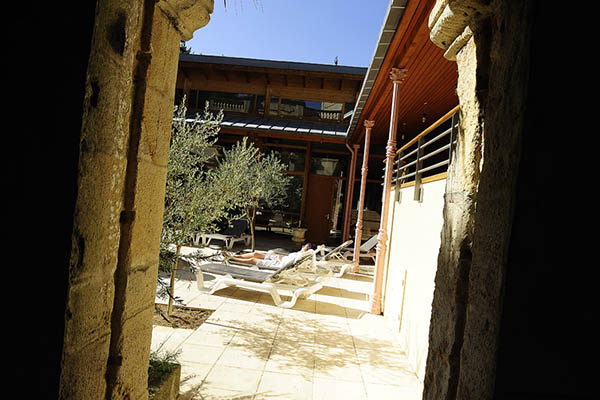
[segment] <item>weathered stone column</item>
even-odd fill
[[[213,0],[187,1],[140,1],[115,3],[101,0],[97,3],[96,16],[87,76],[80,144],[78,188],[74,219],[60,387],[60,399],[121,398],[141,399],[147,397],[147,374],[158,263],[159,245],[163,211],[166,171],[180,40],[190,38],[193,31],[207,23],[212,10]]]
[[[376,253],[375,274],[371,298],[370,311],[374,314],[381,314],[381,307],[384,266],[387,248],[387,228],[389,208],[389,198],[390,194],[396,143],[396,136],[398,120],[399,89],[407,74],[407,70],[404,69],[392,68],[390,72],[390,78],[393,82],[393,92],[389,132],[388,140],[386,148],[386,162],[382,200],[382,208],[380,225]]]
[[[356,264],[354,268],[354,272],[358,271],[360,260],[360,251],[363,223],[363,216],[364,200],[366,188],[366,184],[368,169],[368,162],[371,130],[374,125],[374,120],[364,120],[365,132],[365,142],[363,152],[363,162],[361,172],[361,179],[360,194],[357,209],[357,217],[354,246],[354,254],[353,259]]]
[[[530,21],[527,2],[461,0],[453,1],[437,1],[430,16],[431,40],[446,50],[445,58],[456,61],[459,75],[457,88],[461,115],[457,142],[448,171],[445,198],[444,215],[430,327],[429,346],[423,398],[433,400],[478,398],[493,399],[497,343],[502,300],[502,288],[508,249],[522,129],[528,65],[527,25]]]

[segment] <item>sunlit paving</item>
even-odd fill
[[[388,327],[382,315],[369,314],[369,294],[372,289],[373,265],[361,265],[358,272],[328,278],[321,289],[307,298],[298,300],[292,308],[277,307],[269,294],[243,288],[229,287],[208,295],[198,290],[195,275],[183,270],[176,281],[176,295],[189,307],[214,311],[197,329],[174,328],[165,326],[153,326],[152,350],[179,352],[178,360],[182,366],[179,399],[416,399],[421,397],[422,386],[408,361],[396,334]],[[210,285],[211,276],[204,273],[205,285]],[[216,251],[206,247],[205,252]],[[157,297],[157,303],[165,301]]]

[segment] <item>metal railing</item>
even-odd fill
[[[392,184],[398,188],[405,184],[414,182],[414,200],[420,201],[422,197],[421,183],[423,178],[446,172],[450,161],[452,152],[456,142],[456,136],[458,131],[459,115],[459,107],[457,106],[414,138],[397,150],[393,166]]]

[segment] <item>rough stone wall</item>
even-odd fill
[[[89,63],[83,111],[83,123],[80,142],[78,193],[74,218],[67,304],[61,380],[61,398],[102,398],[106,390],[105,378],[111,337],[111,318],[115,294],[114,275],[117,268],[120,236],[120,213],[123,208],[124,180],[127,166],[127,154],[133,85],[132,76],[139,37],[139,23],[143,10],[140,1],[122,5],[98,2],[95,26]]]
[[[495,2],[492,17],[480,28],[490,41],[483,44],[483,59],[477,57],[478,69],[483,67],[486,87],[476,92],[483,104],[483,161],[479,179],[472,249],[473,256],[468,285],[468,304],[461,357],[461,365],[457,398],[492,398],[494,388],[500,318],[502,312],[503,292],[515,204],[516,186],[521,150],[529,72],[529,32],[531,24],[531,5],[527,2],[503,2]]]
[[[60,389],[60,398],[77,399],[102,398],[147,398],[147,370],[152,328],[151,323],[155,292],[167,161],[180,40],[190,38],[193,31],[207,23],[213,6],[212,0],[188,1],[153,1],[118,2],[98,1],[87,77],[80,145],[79,169],[74,217]]]
[[[472,250],[474,218],[477,199],[477,191],[481,162],[482,141],[480,120],[481,106],[473,97],[468,102],[459,94],[461,108],[459,134],[447,176],[441,243],[438,259],[431,321],[428,356],[424,386],[424,399],[454,399],[460,366],[460,353],[462,346],[468,298],[468,280],[472,262]],[[463,67],[469,69],[470,65],[459,64],[459,81],[457,91],[461,94],[474,93],[477,83],[476,74],[467,74],[466,80]],[[473,56],[476,49],[471,41],[463,50],[463,54]]]
[[[429,349],[423,399],[488,399],[493,397],[497,342],[502,301],[502,291],[511,227],[516,178],[520,153],[520,138],[523,128],[523,107],[527,86],[528,66],[528,25],[530,18],[527,2],[492,1],[489,5],[478,1],[443,1],[437,3],[430,20],[433,41],[447,50],[446,57],[457,61],[459,76],[457,89],[461,110],[461,124],[457,144],[449,170],[445,197],[444,218],[430,329]]]

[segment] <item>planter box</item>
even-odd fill
[[[178,397],[179,393],[181,369],[181,365],[177,364],[173,364],[173,369],[170,373],[165,375],[161,382],[155,384],[149,387],[149,400],[174,400]]]

